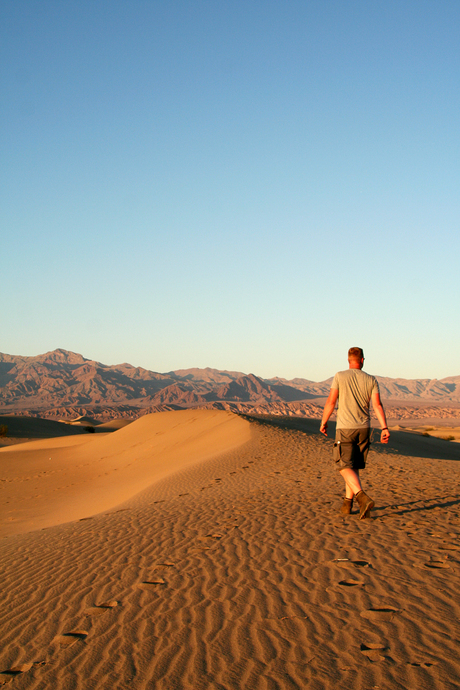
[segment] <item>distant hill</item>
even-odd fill
[[[62,349],[33,357],[0,354],[0,414],[23,414],[53,418],[72,418],[83,415],[104,420],[121,417],[134,418],[148,411],[189,407],[212,407],[265,413],[319,415],[330,388],[331,379],[321,382],[315,382],[300,378],[289,380],[281,378],[263,379],[253,374],[207,368],[201,369],[194,368],[160,373],[133,366],[126,363],[110,366]],[[405,402],[458,407],[460,403],[460,375],[441,379],[394,379],[377,376],[383,400],[398,403]]]
[[[225,384],[237,379],[245,375],[243,372],[223,371],[210,368],[198,369],[200,368],[192,368],[190,369],[170,371],[169,374],[195,383],[210,384]]]

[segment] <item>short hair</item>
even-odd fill
[[[349,349],[348,354],[348,360],[359,360],[359,361],[364,358],[364,356],[363,349],[358,347],[353,347]]]

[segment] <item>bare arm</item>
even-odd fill
[[[381,443],[388,443],[390,435],[388,428],[385,414],[384,409],[381,402],[379,393],[374,393],[372,396],[372,403],[374,411],[380,424],[382,428],[381,435]]]
[[[335,408],[339,393],[338,389],[331,389],[330,393],[326,402],[323,412],[322,420],[320,428],[320,432],[327,436],[327,423]]]

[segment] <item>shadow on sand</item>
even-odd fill
[[[388,511],[383,515],[379,515],[378,518],[395,517],[420,512],[428,511],[441,508],[445,508],[458,507],[460,504],[460,496],[455,495],[438,498],[421,498],[415,501],[394,505],[378,505],[376,509]]]
[[[401,455],[420,458],[460,461],[460,444],[433,437],[426,437],[419,434],[402,431],[392,431],[388,445],[379,443],[380,436],[379,429],[374,429],[371,449],[385,455]],[[321,436],[326,443],[332,443],[335,436],[336,425],[333,421],[328,423],[328,439],[319,433],[320,419],[306,419],[295,417],[268,415],[242,415],[248,420],[271,425],[286,429],[294,429],[310,435],[315,434]]]

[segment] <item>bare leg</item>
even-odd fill
[[[359,470],[354,470],[350,468],[346,468],[339,471],[345,481],[346,487],[346,498],[353,498],[362,488],[359,476]]]

